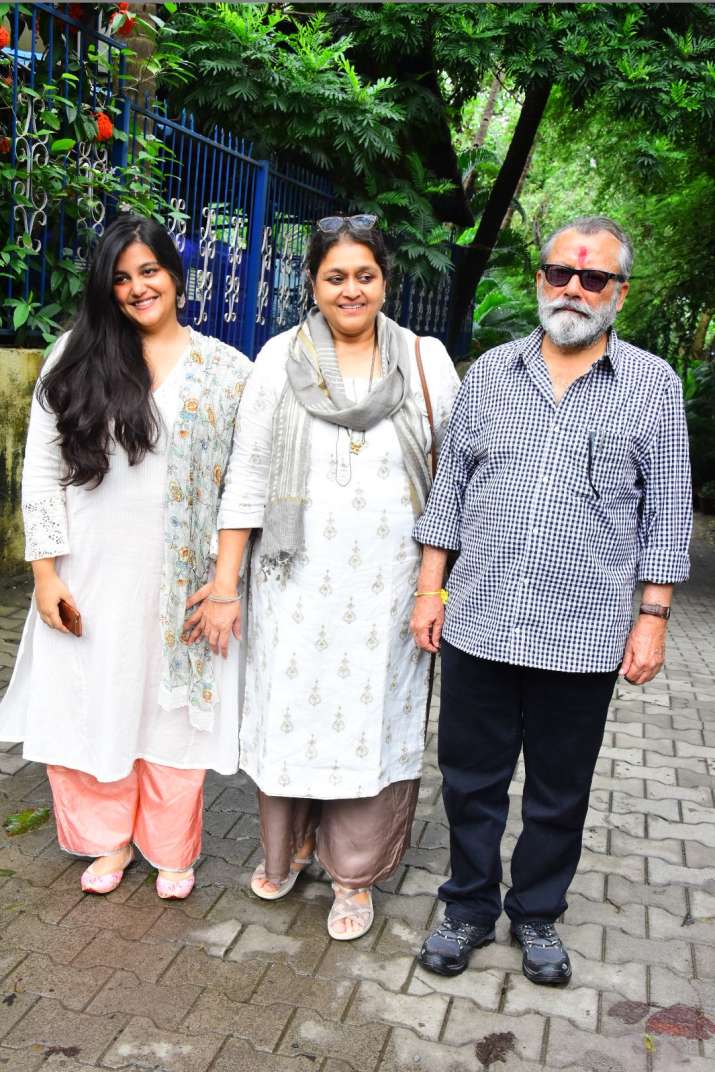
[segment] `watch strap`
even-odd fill
[[[652,603],[642,603],[639,608],[640,613],[655,616],[665,620],[670,619],[671,608],[668,606]]]

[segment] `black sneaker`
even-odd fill
[[[511,934],[523,949],[522,968],[524,976],[534,983],[546,985],[563,985],[570,980],[572,972],[568,954],[552,922],[539,920],[534,920],[511,925]]]
[[[472,951],[495,940],[494,924],[475,925],[453,919],[446,915],[444,921],[426,938],[419,955],[419,962],[427,969],[440,975],[457,975],[466,969]]]

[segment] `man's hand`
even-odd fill
[[[667,622],[663,619],[650,615],[640,614],[627,639],[623,661],[620,668],[620,674],[631,684],[642,685],[653,679],[663,667],[665,656],[665,641]]]
[[[445,614],[441,596],[420,596],[416,597],[410,624],[410,628],[418,647],[433,654],[438,652]]]

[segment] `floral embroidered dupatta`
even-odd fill
[[[186,598],[207,582],[211,563],[219,499],[232,445],[236,415],[245,382],[253,369],[250,361],[237,350],[213,338],[191,331],[190,351],[181,370],[180,409],[171,432],[167,473],[164,557],[160,595],[160,625],[162,634],[163,662],[158,704],[167,711],[188,706],[190,724],[198,730],[211,731],[218,697],[210,648],[205,638],[190,646],[185,639]]]

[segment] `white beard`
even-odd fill
[[[545,332],[556,346],[568,349],[585,348],[594,343],[614,322],[616,315],[616,307],[620,288],[616,288],[612,299],[608,304],[595,311],[579,300],[562,298],[550,302],[545,300],[540,286],[537,293],[539,318]]]

